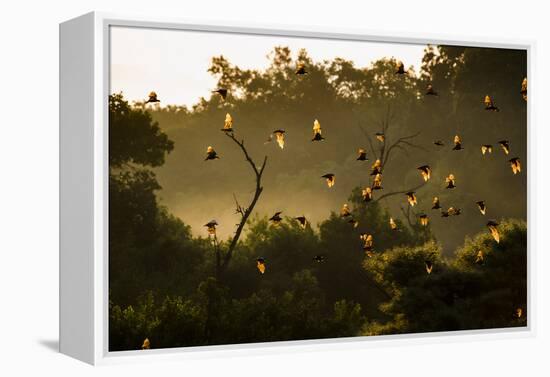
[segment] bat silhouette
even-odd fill
[[[272,134],[273,135],[275,136],[277,143],[281,149],[284,149],[285,139],[285,131],[281,129],[277,129],[279,130],[274,130]]]
[[[391,218],[390,216],[389,223],[391,230],[398,230],[398,227],[396,223],[392,217]]]
[[[371,176],[379,174],[381,174],[381,167],[382,169],[381,161],[382,160],[378,159],[372,164],[371,169]]]
[[[221,130],[225,132],[231,132],[233,131],[232,127],[233,121],[231,116],[228,112],[225,117],[224,126]]]
[[[427,273],[430,274],[431,274],[431,273],[433,269],[433,262],[432,262],[428,260],[426,260],[425,263],[425,268]]]
[[[218,224],[216,220],[211,220],[211,221],[205,224],[204,226],[207,227],[207,230],[210,235],[215,235],[216,233],[216,227]]]
[[[509,142],[508,140],[502,140],[498,142],[501,146],[505,154],[508,155],[510,151],[510,147]]]
[[[358,155],[357,160],[360,161],[367,161],[368,159],[366,155],[366,151],[363,149],[361,147],[358,151]]]
[[[340,212],[340,217],[344,218],[345,217],[351,216],[351,211],[349,209],[348,204],[344,204],[341,209]]]
[[[479,250],[476,256],[475,264],[482,265],[484,262],[484,255],[482,250]]]
[[[484,215],[486,214],[486,206],[484,201],[478,201],[476,203],[481,214]]]
[[[366,188],[362,190],[362,196],[364,201],[367,202],[371,201],[373,198],[373,193],[371,187],[366,187]]]
[[[314,121],[313,130],[313,137],[311,141],[323,141],[324,139],[324,137],[322,135],[321,125],[317,119]]]
[[[454,145],[453,150],[463,150],[462,143],[461,139],[459,135],[455,135],[454,140]]]
[[[307,220],[305,216],[298,216],[300,217],[296,217],[293,219],[297,220],[299,224],[302,229],[305,229],[307,224]]]
[[[305,70],[305,64],[303,63],[298,63],[297,66],[297,68],[295,72],[296,75],[304,75],[310,73]]]
[[[410,191],[412,192],[408,192],[405,194],[407,197],[408,202],[411,207],[417,204],[417,199],[414,191]]]
[[[384,142],[385,141],[385,137],[384,133],[378,132],[375,135],[376,139],[381,142]]]
[[[281,219],[280,215],[282,212],[283,211],[278,211],[280,212],[276,212],[271,218],[268,219],[275,225],[277,225],[282,221],[282,217]]]
[[[219,88],[211,92],[214,93],[218,94],[223,98],[221,99],[225,100],[228,93],[228,90],[224,88]]]
[[[324,174],[326,175],[321,176],[321,178],[325,178],[327,183],[327,186],[330,188],[334,186],[335,182],[335,175],[331,173]]]
[[[440,201],[438,197],[436,197],[438,196],[434,197],[432,202],[433,206],[432,204],[432,209],[439,209],[441,208],[440,203]]]
[[[401,75],[406,73],[404,63],[402,61],[398,61],[396,65],[397,67],[395,74],[396,73]]]
[[[375,175],[373,179],[372,189],[374,190],[378,190],[382,189],[382,175],[379,173]]]
[[[261,257],[260,257],[256,259],[257,264],[256,264],[258,271],[262,274],[264,274],[266,269],[265,258]]]
[[[494,103],[493,101],[489,95],[486,95],[484,99],[485,109],[485,110],[499,112],[500,110]]]
[[[492,145],[486,144],[485,144],[481,146],[481,151],[482,155],[485,155],[487,153],[492,153]]]
[[[352,218],[351,217],[348,221],[348,225],[349,223],[353,228],[357,228],[359,224],[360,223],[356,220]]]
[[[429,165],[423,165],[417,168],[417,170],[419,170],[424,181],[428,181],[431,177],[431,169]]]
[[[217,155],[217,154],[215,150],[214,150],[212,146],[209,146],[207,149],[207,154],[205,160],[205,161],[209,160],[213,160],[221,158]]]
[[[494,220],[489,220],[486,225],[495,241],[498,243],[500,242],[500,236],[498,228],[499,224],[499,223]]]
[[[142,344],[142,347],[141,345],[142,350],[150,349],[150,340],[147,338],[146,337]]]
[[[455,179],[454,174],[450,174],[446,177],[445,181],[447,190],[448,189],[451,189],[456,187],[455,183]]]
[[[153,91],[151,91],[148,96],[148,100],[144,103],[146,104],[149,103],[156,103],[161,101],[157,98],[157,93]]]
[[[425,214],[420,214],[419,217],[420,224],[423,226],[427,226],[429,222],[429,219],[427,215]]]
[[[509,160],[510,164],[512,170],[514,175],[515,175],[521,172],[521,166],[520,159],[517,157],[515,157]]]

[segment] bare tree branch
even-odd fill
[[[256,186],[254,195],[248,207],[244,208],[241,207],[237,204],[242,210],[241,220],[238,225],[234,235],[229,244],[227,251],[219,268],[220,274],[226,270],[242,232],[244,227],[256,204],[263,190],[261,183],[261,179],[267,162],[267,156],[265,156],[261,166],[257,167],[244,145],[244,140],[239,141],[235,137],[233,133],[226,133],[225,135],[235,142],[239,146],[248,162],[252,168],[254,172],[256,180]]]

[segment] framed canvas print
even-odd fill
[[[91,13],[60,25],[61,150],[60,351],[92,364],[170,355],[181,358],[191,352],[261,352],[271,348],[334,347],[339,344],[372,345],[438,336],[484,337],[532,333],[529,217],[529,72],[531,44],[505,41],[459,40],[362,33],[356,31],[296,30],[220,25],[205,25]]]

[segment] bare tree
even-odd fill
[[[223,255],[216,238],[214,235],[214,244],[216,256],[216,274],[217,278],[220,278],[226,270],[232,258],[234,250],[237,245],[243,230],[263,190],[261,182],[262,176],[267,163],[267,156],[264,156],[262,165],[258,167],[250,156],[244,144],[244,140],[238,140],[235,136],[233,132],[226,132],[225,135],[238,145],[243,153],[247,162],[251,167],[254,173],[256,182],[254,194],[251,201],[247,207],[243,207],[239,204],[235,195],[234,196],[236,207],[236,213],[241,216],[240,221],[237,225],[237,228],[228,246],[226,251]]]
[[[399,150],[408,155],[410,149],[418,149],[426,151],[426,148],[411,141],[419,136],[420,132],[396,138],[392,137],[390,130],[394,119],[394,114],[388,105],[385,114],[378,124],[380,132],[383,136],[383,140],[379,149],[375,148],[371,137],[364,127],[358,123],[358,127],[368,141],[371,155],[376,160],[380,160],[381,164],[380,173],[383,173],[389,164],[394,153]],[[427,182],[423,182],[413,187],[387,192],[374,199],[375,203],[385,198],[400,194],[404,194],[411,191],[415,191],[424,186]]]

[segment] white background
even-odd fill
[[[333,1],[319,2],[273,0],[269,2],[221,1],[214,0],[202,1],[124,0],[38,1],[3,1],[0,10],[0,161],[2,172],[0,191],[0,376],[37,375],[86,376],[90,375],[121,376],[207,376],[211,375],[268,376],[349,376],[373,374],[440,376],[488,375],[509,376],[542,376],[550,373],[549,285],[549,261],[545,232],[549,210],[546,189],[548,182],[548,154],[545,143],[549,138],[547,109],[549,105],[550,40],[549,11],[542,1],[446,1],[378,1],[372,4],[365,1]],[[380,31],[432,33],[438,36],[527,38],[536,40],[535,71],[531,74],[529,100],[535,109],[533,123],[536,136],[529,171],[533,178],[532,203],[535,216],[529,226],[534,242],[532,246],[535,253],[537,335],[531,338],[440,343],[433,339],[418,345],[403,345],[327,351],[267,355],[93,368],[55,352],[58,329],[58,23],[92,10],[99,10],[160,16],[181,17],[207,21],[217,20],[262,22],[282,24],[361,28]]]

